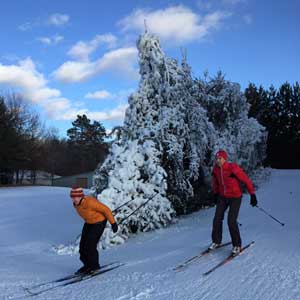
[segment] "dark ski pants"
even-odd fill
[[[93,224],[91,224],[85,223],[83,227],[82,232],[80,243],[79,254],[80,252],[80,259],[84,265],[85,266],[91,268],[96,268],[100,267],[99,264],[99,255],[97,249],[97,245],[102,235],[106,225],[107,220]]]
[[[220,197],[217,204],[214,218],[213,223],[212,237],[212,241],[218,244],[222,242],[222,226],[225,212],[229,206],[228,218],[227,220],[233,246],[241,246],[241,239],[239,229],[237,222],[239,211],[241,204],[241,198],[226,198]]]

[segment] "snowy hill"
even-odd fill
[[[129,240],[124,244],[101,252],[99,261],[103,264],[114,261],[125,262],[125,266],[105,274],[80,283],[46,292],[32,298],[37,299],[88,299],[138,300],[147,299],[185,299],[252,300],[256,299],[275,300],[300,299],[300,237],[299,233],[300,223],[299,213],[300,209],[299,194],[300,170],[273,170],[270,180],[257,191],[259,205],[286,224],[284,228],[256,208],[249,206],[249,195],[244,196],[239,219],[242,239],[244,244],[255,239],[255,244],[236,259],[207,276],[201,275],[228,255],[229,247],[225,247],[197,261],[181,272],[174,272],[173,267],[204,249],[210,241],[210,233],[214,209],[203,210],[180,219],[178,223],[167,228],[137,236]],[[78,255],[57,255],[52,249],[55,245],[71,243],[81,231],[82,222],[76,214],[69,198],[69,189],[48,187],[0,188],[0,266],[0,299],[22,299],[27,295],[23,288],[32,285],[58,278],[71,273],[80,266]],[[224,242],[228,240],[228,230],[224,221]]]

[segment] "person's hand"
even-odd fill
[[[216,206],[217,204],[219,199],[219,195],[218,194],[214,194],[213,197],[213,201]]]
[[[252,194],[250,200],[251,207],[252,205],[253,207],[257,206],[257,202],[258,204],[257,199],[255,194]]]
[[[118,231],[118,227],[117,223],[113,223],[112,225],[111,223],[111,227],[114,233],[116,233]]]

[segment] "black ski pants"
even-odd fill
[[[229,206],[228,218],[227,220],[233,246],[241,246],[241,239],[238,225],[237,220],[241,203],[241,198],[226,198],[220,197],[217,204],[214,218],[213,223],[212,237],[212,241],[219,244],[222,242],[222,231],[224,215]]]
[[[81,236],[79,252],[80,254],[80,259],[84,265],[85,266],[93,269],[96,268],[100,267],[99,264],[99,256],[97,248],[97,245],[102,235],[106,225],[107,220],[93,224],[91,224],[85,223],[83,227]]]

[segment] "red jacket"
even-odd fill
[[[226,198],[238,198],[242,196],[242,189],[239,182],[243,182],[246,186],[248,191],[251,195],[255,193],[253,185],[251,181],[241,167],[234,163],[230,163],[226,161],[222,167],[215,165],[212,172],[213,188],[214,193]]]

